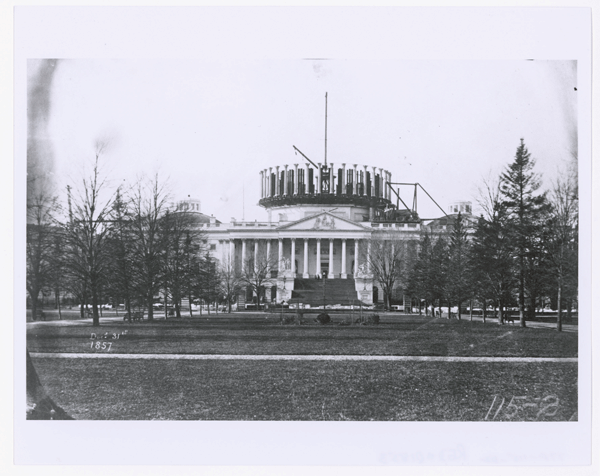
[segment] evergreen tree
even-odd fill
[[[425,300],[426,315],[428,315],[429,309],[429,304],[431,304],[431,295],[429,291],[429,287],[427,281],[427,271],[429,267],[429,261],[431,257],[431,243],[429,233],[425,232],[421,236],[418,246],[418,250],[416,258],[409,275],[408,285],[407,288],[409,293],[421,300]]]
[[[513,245],[516,275],[520,326],[526,327],[525,307],[526,291],[526,283],[534,281],[536,269],[529,264],[536,252],[536,241],[541,234],[541,217],[547,205],[545,194],[536,194],[541,184],[539,176],[533,170],[535,163],[526,147],[523,138],[517,150],[514,161],[509,165],[501,176],[501,192],[507,212],[507,221]]]
[[[461,304],[470,295],[469,276],[470,275],[468,258],[470,246],[467,234],[467,226],[463,215],[459,212],[456,218],[452,224],[449,236],[447,272],[447,293],[449,297],[449,309],[452,301],[458,305],[458,312],[457,316],[460,321],[461,317]]]
[[[439,235],[432,248],[431,263],[428,274],[428,280],[431,286],[432,300],[437,301],[439,311],[441,317],[442,310],[441,312],[442,301],[448,299],[447,290],[448,262],[448,247],[446,237],[443,235]],[[448,312],[450,313],[450,306]]]
[[[501,203],[497,202],[490,220],[480,216],[473,237],[470,255],[470,266],[474,288],[474,292],[482,301],[485,310],[487,299],[493,300],[500,309],[499,324],[503,324],[503,308],[510,303],[510,294],[515,285],[512,254],[512,248],[505,224],[505,211]]]

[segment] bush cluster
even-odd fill
[[[315,320],[315,322],[317,322],[322,325],[331,323],[331,317],[326,313],[320,313]]]

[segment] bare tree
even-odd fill
[[[232,303],[237,301],[238,296],[243,289],[242,281],[240,275],[236,270],[233,258],[229,253],[219,265],[220,288],[228,307],[228,312],[231,313]]]
[[[562,304],[565,288],[570,289],[576,295],[577,290],[578,232],[578,194],[576,177],[572,175],[555,181],[552,188],[550,201],[552,206],[547,243],[548,257],[552,274],[556,281],[557,303],[557,330],[562,332]]]
[[[264,299],[266,288],[276,284],[276,279],[271,277],[271,270],[277,269],[277,260],[268,256],[264,250],[260,250],[256,256],[252,253],[243,265],[240,277],[240,283],[251,289],[252,293],[257,299],[257,306],[259,308]]]
[[[43,288],[52,285],[52,278],[55,274],[56,263],[55,244],[59,229],[56,222],[56,215],[59,210],[57,198],[51,195],[46,187],[39,187],[36,191],[30,194],[27,206],[26,281],[26,286],[31,302],[33,320],[37,318],[38,310],[38,301],[39,295]]]
[[[72,278],[86,284],[83,289],[89,289],[92,301],[93,325],[99,327],[99,314],[98,310],[100,285],[108,264],[106,257],[106,238],[111,226],[111,216],[114,194],[107,192],[107,182],[101,175],[99,159],[106,147],[106,143],[100,142],[96,144],[95,160],[89,177],[84,177],[80,187],[74,189],[74,194],[69,196],[69,220],[66,228],[67,254],[67,264]]]
[[[390,300],[395,287],[400,286],[404,288],[408,287],[408,277],[416,259],[416,244],[412,245],[407,241],[399,237],[396,234],[387,232],[374,232],[372,236],[370,253],[369,251],[366,256],[366,261],[375,281],[377,281],[381,287],[385,298],[385,305],[386,309],[390,309]]]
[[[160,290],[162,282],[161,274],[167,237],[162,223],[163,216],[167,210],[168,196],[165,184],[161,183],[157,174],[151,179],[141,178],[134,188],[130,201],[131,211],[131,222],[134,245],[133,253],[136,266],[135,280],[137,285],[137,291],[144,301],[148,310],[148,321],[153,320],[153,311],[154,297]]]

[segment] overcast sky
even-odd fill
[[[419,182],[445,210],[452,200],[477,200],[477,183],[490,172],[496,175],[512,160],[522,136],[547,186],[576,149],[577,134],[576,117],[576,61],[444,61],[266,60],[251,61],[119,60],[60,60],[54,64],[51,80],[39,70],[49,65],[34,60],[29,65],[29,89],[39,81],[48,87],[47,146],[52,149],[58,188],[81,178],[82,165],[93,158],[96,138],[108,138],[111,145],[103,158],[107,175],[114,183],[131,182],[140,174],[157,172],[171,182],[174,200],[191,196],[202,201],[202,211],[227,222],[231,217],[264,220],[267,214],[257,205],[260,191],[259,171],[266,167],[304,162],[294,151],[294,144],[316,163],[324,158],[325,96],[328,92],[328,162],[376,166],[391,170],[393,182]],[[419,197],[419,214],[424,217],[440,216],[439,210],[423,195]],[[413,192],[404,188],[402,195],[410,200]]]

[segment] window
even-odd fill
[[[216,250],[216,244],[210,244],[210,250]]]

